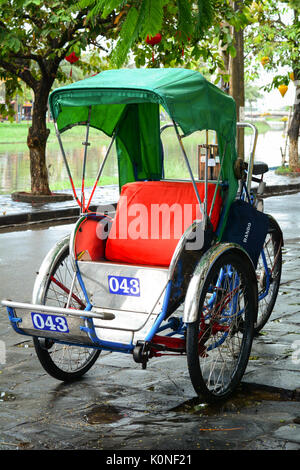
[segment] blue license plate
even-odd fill
[[[115,294],[129,296],[140,296],[140,286],[139,279],[130,277],[118,276],[114,276],[108,275],[108,281],[109,291],[111,294]]]
[[[64,333],[69,333],[69,329],[68,324],[66,318],[62,316],[46,314],[34,312],[31,312],[32,322],[35,329],[42,330],[57,332]]]

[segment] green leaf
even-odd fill
[[[120,36],[117,44],[114,50],[111,58],[113,63],[119,68],[125,61],[128,52],[132,44],[137,36],[138,28],[138,24],[139,14],[136,8],[131,7],[126,18],[122,27]]]
[[[143,40],[147,35],[152,36],[156,34],[161,31],[163,19],[163,2],[160,0],[143,0],[141,6],[140,12],[142,21],[141,36]]]
[[[189,4],[190,3],[185,0],[177,0],[178,12],[178,30],[181,34],[180,40],[181,39],[186,40],[188,36],[192,35],[191,34],[192,28],[192,23],[193,25],[192,19],[191,8]]]
[[[102,2],[104,7],[102,15],[104,18],[108,16],[113,10],[119,8],[123,3],[122,1],[118,0],[111,0],[109,1],[105,0],[103,1]]]
[[[80,8],[84,8],[89,7],[93,4],[95,5],[93,7],[90,11],[87,16],[87,19],[95,18],[100,15],[101,17],[105,18],[115,9],[120,9],[120,7],[124,5],[124,1],[116,0],[96,0],[96,2],[92,0],[81,0],[78,4]]]
[[[6,44],[10,50],[11,49],[14,53],[20,52],[19,51],[21,47],[21,43],[18,38],[14,36],[9,36],[11,37],[7,38]]]
[[[229,45],[228,50],[229,53],[231,57],[234,57],[232,58],[236,57],[237,52],[234,46],[233,45]]]

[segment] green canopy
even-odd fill
[[[221,155],[226,152],[221,176],[229,182],[229,201],[234,199],[237,189],[237,182],[234,176],[233,165],[236,158],[235,140],[236,136],[236,109],[234,100],[228,95],[205,79],[200,73],[195,70],[164,68],[162,69],[125,69],[104,71],[94,76],[54,90],[51,94],[49,100],[52,115],[57,123],[60,132],[72,125],[86,123],[91,107],[90,125],[111,136],[115,130],[119,166],[120,186],[130,181],[149,179],[154,180],[160,179],[162,175],[162,161],[159,128],[159,105],[161,105],[169,115],[180,127],[185,136],[199,130],[207,129],[216,131]]]

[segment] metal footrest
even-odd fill
[[[112,320],[115,315],[105,312],[97,313],[92,311],[78,310],[67,308],[63,308],[25,303],[15,302],[8,300],[3,300],[2,305],[6,307],[12,325],[17,333],[32,336],[50,338],[57,341],[61,341],[73,344],[92,345],[96,345],[86,331],[87,322],[89,318],[105,320]]]

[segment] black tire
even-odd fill
[[[247,365],[252,345],[254,322],[257,309],[257,289],[253,267],[246,257],[240,255],[234,250],[228,250],[214,262],[210,266],[202,288],[199,302],[198,317],[195,322],[187,324],[187,361],[191,380],[196,393],[208,402],[214,402],[226,399],[234,392],[241,380]],[[223,269],[224,278],[221,284],[217,282],[220,276]],[[236,287],[232,288],[232,282],[236,282]]]
[[[257,320],[254,326],[254,331],[256,335],[265,325],[269,319],[274,307],[277,297],[280,284],[282,267],[282,233],[276,221],[271,217],[269,217],[269,228],[264,245],[263,250],[265,257],[265,261],[267,265],[267,271],[266,268],[262,255],[260,255],[256,271],[258,282],[258,294],[259,298],[258,309],[258,315]],[[267,272],[269,272],[269,286],[267,280]]]
[[[85,347],[62,344],[54,342],[51,340],[34,337],[33,339],[34,345],[39,361],[48,374],[57,379],[66,382],[74,381],[86,373],[93,365],[99,356],[100,350]],[[70,264],[69,251],[69,247],[66,246],[52,270],[49,274],[49,280],[45,292],[42,304],[54,306],[65,307],[68,298],[68,294],[52,280],[52,276],[61,283],[66,287],[70,289],[73,271]],[[71,298],[70,307],[80,309],[84,308],[85,299],[82,291],[76,280],[73,293],[77,296]]]

